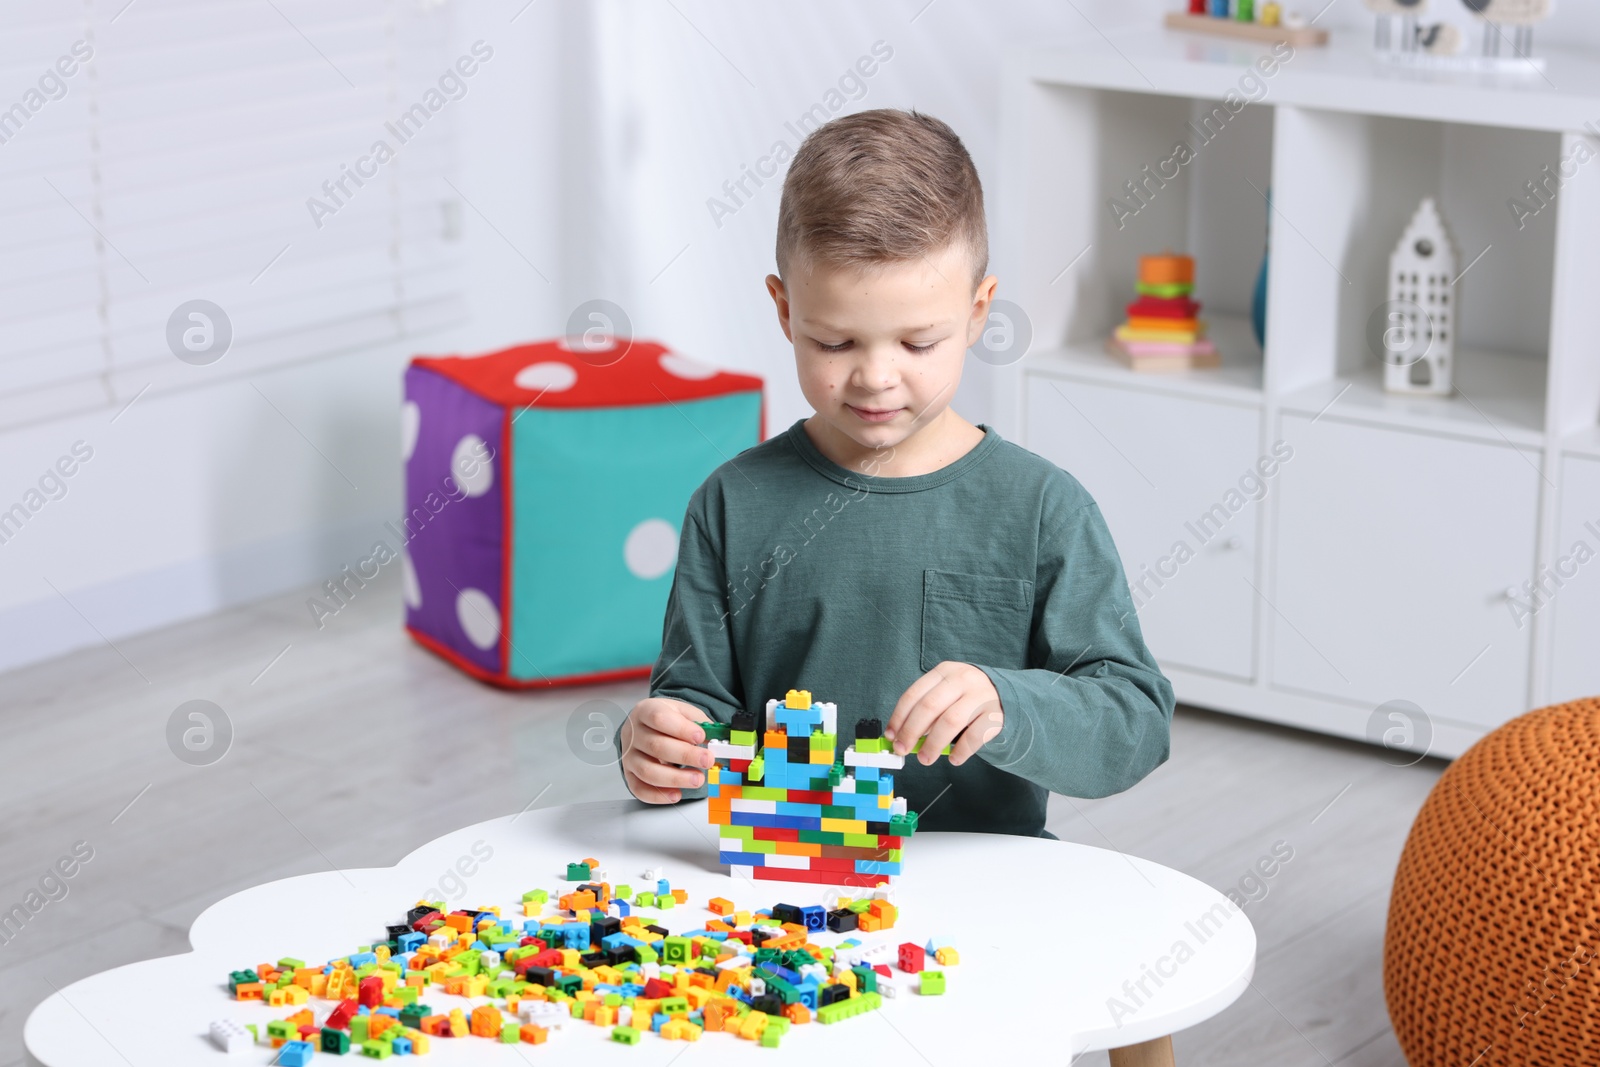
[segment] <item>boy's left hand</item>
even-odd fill
[[[937,759],[945,746],[953,744],[949,763],[959,766],[1001,731],[1005,719],[997,691],[983,670],[965,662],[944,661],[914,682],[899,699],[883,734],[893,742],[895,754],[905,755],[918,737],[926,737],[917,758],[924,767]]]

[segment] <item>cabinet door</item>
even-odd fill
[[[1526,710],[1532,630],[1509,594],[1531,579],[1536,555],[1539,456],[1531,451],[1322,418],[1283,416],[1283,435],[1295,451],[1276,492],[1277,539],[1271,616],[1270,675],[1274,684],[1375,707],[1389,700],[1408,699],[1433,717],[1491,728]]]
[[[1538,608],[1553,612],[1554,643],[1551,670],[1551,703],[1600,695],[1600,588],[1600,460],[1569,456],[1563,462],[1560,517],[1556,554],[1543,581]]]
[[[1026,378],[1025,445],[1075,476],[1096,499],[1119,549],[1147,644],[1161,663],[1243,679],[1253,677],[1255,608],[1251,586],[1258,534],[1258,500],[1271,481],[1257,472],[1260,414],[1253,409],[1183,397],[1085,383],[1035,374]]]

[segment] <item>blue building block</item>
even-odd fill
[[[880,769],[875,767],[856,767],[854,770],[854,776],[857,780],[864,781],[880,781]]]
[[[421,945],[426,943],[427,937],[424,933],[414,931],[400,936],[397,940],[398,949],[402,953],[412,953]]]
[[[801,908],[801,913],[808,931],[819,931],[825,928],[826,921],[826,914],[824,909],[819,906],[806,906]]]
[[[285,1043],[280,1049],[275,1062],[283,1067],[308,1067],[312,1060],[313,1050],[310,1042],[300,1041],[291,1041]]]

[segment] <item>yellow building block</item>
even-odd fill
[[[809,763],[813,765],[831,765],[834,761],[834,749],[811,749],[809,752]]]
[[[803,710],[811,708],[813,702],[811,691],[790,689],[786,694],[785,701],[785,708]]]
[[[674,1019],[664,1023],[659,1033],[663,1039],[672,1040],[696,1041],[700,1038],[703,1028],[684,1019]]]
[[[867,823],[863,820],[854,820],[822,818],[820,822],[820,829],[825,832],[833,832],[863,834],[867,832]]]
[[[738,1032],[740,1037],[749,1040],[757,1040],[767,1025],[768,1017],[765,1013],[757,1011],[750,1011],[740,1022]]]
[[[430,1051],[430,1036],[419,1030],[412,1028],[404,1028],[401,1032],[412,1044],[412,1054],[425,1055]]]
[[[959,954],[955,948],[946,946],[936,950],[935,956],[938,963],[945,966],[954,965],[959,963]]]
[[[740,910],[734,913],[733,925],[739,928],[748,927],[751,923],[751,915],[750,911]]]

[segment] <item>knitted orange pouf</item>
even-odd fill
[[[1395,879],[1384,948],[1384,985],[1392,1027],[1411,1067],[1566,1067],[1600,1064],[1600,699],[1587,699],[1528,713],[1487,735],[1445,771],[1423,806],[1408,837]]]

